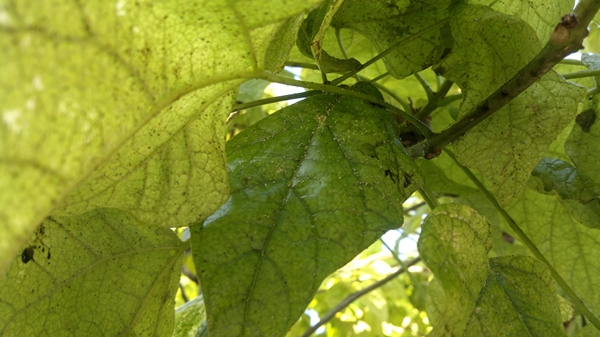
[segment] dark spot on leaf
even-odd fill
[[[582,131],[588,133],[595,122],[597,117],[596,112],[592,109],[588,109],[579,114],[576,118],[576,123],[581,127]]]
[[[515,240],[511,235],[505,232],[502,232],[502,237],[503,241],[504,241],[510,244],[513,244]]]
[[[27,263],[32,260],[33,260],[34,253],[34,249],[31,247],[26,247],[28,248],[24,249],[21,255],[22,262],[26,264]]]
[[[395,185],[396,181],[394,175],[391,170],[387,169],[384,172],[385,176],[390,178]]]
[[[48,261],[51,257],[50,249],[49,248],[47,255],[47,256]]]

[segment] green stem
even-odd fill
[[[561,64],[570,65],[585,66],[585,65],[582,61],[570,59],[564,59],[559,62]]]
[[[588,96],[592,96],[597,94],[600,93],[600,87],[598,87],[588,90],[587,95]]]
[[[289,61],[285,63],[285,66],[290,67],[294,67],[310,69],[319,70],[319,67],[315,64],[310,63],[298,62]]]
[[[395,100],[402,106],[405,111],[412,111],[412,109],[408,103],[398,96],[391,90],[383,85],[376,83],[375,83],[371,81],[372,84],[381,91],[385,92],[387,94]]]
[[[429,100],[427,104],[416,114],[417,118],[421,120],[423,119],[435,111],[439,106],[444,106],[439,104],[446,95],[452,86],[453,82],[446,79],[441,85],[437,93],[432,94],[430,98],[428,93]]]
[[[600,69],[595,69],[597,70],[588,70],[575,72],[562,75],[565,79],[574,79],[578,78],[591,77],[600,75]]]
[[[581,299],[538,249],[535,245],[506,211],[499,204],[495,198],[471,171],[466,167],[459,163],[452,151],[445,149],[444,151],[448,154],[455,163],[469,178],[486,198],[501,215],[517,235],[533,254],[537,258],[547,266],[553,278],[568,295],[576,309],[588,318],[593,325],[600,330],[600,320],[585,304]]]
[[[341,95],[350,96],[362,99],[388,109],[391,113],[395,114],[399,117],[404,119],[412,123],[426,138],[431,136],[433,134],[430,128],[412,115],[388,103],[380,101],[374,97],[355,91],[332,85],[309,82],[296,80],[280,76],[267,72],[263,72],[260,78],[270,81],[292,86],[296,86],[301,87],[328,92]]]
[[[390,75],[390,74],[391,73],[387,72],[385,73],[384,73],[378,76],[370,81],[372,83],[374,83]]]
[[[332,85],[336,85],[342,82],[348,78],[353,76],[392,52],[399,47],[411,42],[424,35],[436,29],[440,28],[448,22],[450,22],[448,18],[437,23],[432,25],[417,33],[409,37],[399,41],[384,51],[365,63],[359,68],[344,75],[338,78],[331,82]]]
[[[416,72],[418,73],[414,73],[414,75],[417,79],[423,88],[426,93],[428,100],[429,101],[433,100],[434,94],[433,90],[429,84],[423,77],[420,73]]]
[[[312,96],[317,94],[322,93],[322,91],[316,90],[310,90],[312,91],[307,91],[299,93],[292,94],[280,96],[257,100],[249,102],[236,105],[232,106],[231,112],[239,111],[253,107],[268,104],[284,101]]]
[[[507,82],[480,103],[462,118],[445,130],[429,139],[410,148],[409,151],[412,157],[429,157],[437,155],[444,147],[476,126],[501,108],[528,88],[565,57],[581,48],[582,42],[588,33],[587,27],[594,16],[600,8],[600,1],[592,0],[581,0],[577,5],[571,15],[565,15],[557,25],[545,47],[523,68]]]
[[[324,315],[322,317],[318,323],[308,329],[301,337],[308,337],[312,335],[316,330],[324,324],[331,320],[335,315],[337,313],[346,307],[354,301],[364,295],[382,286],[393,279],[405,272],[408,269],[400,268],[395,272],[365,288],[349,295],[337,305],[329,311]],[[405,263],[406,267],[407,268],[421,261],[420,256],[414,259]]]
[[[430,209],[431,210],[432,210],[438,206],[439,206],[439,203],[437,199],[432,192],[427,186],[428,185],[423,185],[418,191],[422,198],[427,204]]]

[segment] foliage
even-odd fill
[[[571,16],[572,1],[303,0],[277,1],[45,1],[34,6],[24,1],[0,0],[0,220],[0,336],[296,336],[312,332],[328,336],[577,336],[594,336],[600,329],[600,296],[595,286],[600,283],[600,189],[598,151],[599,69],[597,0],[580,0]],[[272,81],[309,90],[279,99],[269,92]],[[580,61],[558,61],[582,47],[588,52]],[[418,250],[407,254],[406,243],[418,236]],[[385,233],[397,233],[396,240],[378,239]],[[304,98],[296,104],[283,103],[286,98]],[[303,68],[295,76],[286,65]],[[323,326],[308,330],[319,317]]]

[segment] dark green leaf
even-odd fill
[[[228,142],[228,166],[230,171],[232,195],[225,205],[203,224],[192,230],[194,258],[206,301],[211,337],[281,335],[295,323],[325,277],[345,264],[388,230],[402,226],[402,204],[421,183],[417,170],[396,137],[396,121],[390,113],[369,103],[352,97],[323,94],[311,97],[271,115]]]

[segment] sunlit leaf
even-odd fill
[[[435,320],[434,328],[430,336],[564,336],[556,295],[556,290],[549,272],[542,263],[530,257],[522,256],[513,256],[488,259],[487,254],[491,248],[490,228],[486,220],[469,207],[452,204],[443,204],[432,211],[425,221],[419,241],[419,249],[424,261],[439,280],[445,294],[445,305]]]
[[[319,2],[315,0],[236,2],[206,1],[122,2],[104,1],[55,1],[33,5],[26,1],[1,2],[0,7],[0,110],[0,205],[0,271],[4,268],[42,220],[60,205],[55,215],[75,215],[99,207],[114,207],[128,211],[144,222],[165,227],[186,225],[209,215],[226,200],[228,193],[224,154],[223,124],[241,79],[264,69],[279,72],[295,39],[295,33],[301,21],[300,13]]]
[[[594,312],[600,312],[600,294],[596,290],[596,286],[600,281],[600,231],[583,226],[570,215],[561,204],[560,196],[556,195],[545,195],[526,188],[523,194],[515,204],[508,209],[509,213],[566,281]]]
[[[402,226],[402,204],[420,183],[416,168],[396,138],[394,117],[387,111],[355,98],[324,94],[311,97],[271,115],[228,142],[228,166],[230,171],[232,195],[225,205],[203,224],[192,231],[193,251],[208,311],[208,323],[211,336],[258,336],[285,333],[302,313],[325,277],[345,264],[388,230]],[[370,93],[375,89],[363,83],[360,87]]]
[[[336,28],[348,28],[359,32],[368,38],[373,44],[378,52],[382,52],[396,43],[413,35],[445,19],[448,15],[448,6],[452,1],[439,1],[434,4],[424,1],[402,1],[392,2],[384,0],[371,1],[351,0],[346,0],[333,18],[332,26]],[[429,67],[441,56],[445,46],[442,37],[441,29],[438,28],[395,50],[385,57],[384,61],[388,69],[393,76],[401,78]]]
[[[52,218],[45,220],[22,254],[10,256],[15,260],[0,283],[0,335],[5,336],[138,336],[164,336],[172,334],[174,297],[178,285],[182,253],[185,247],[170,229],[154,228],[141,225],[135,219],[121,211],[110,209],[100,209],[76,217]]]

